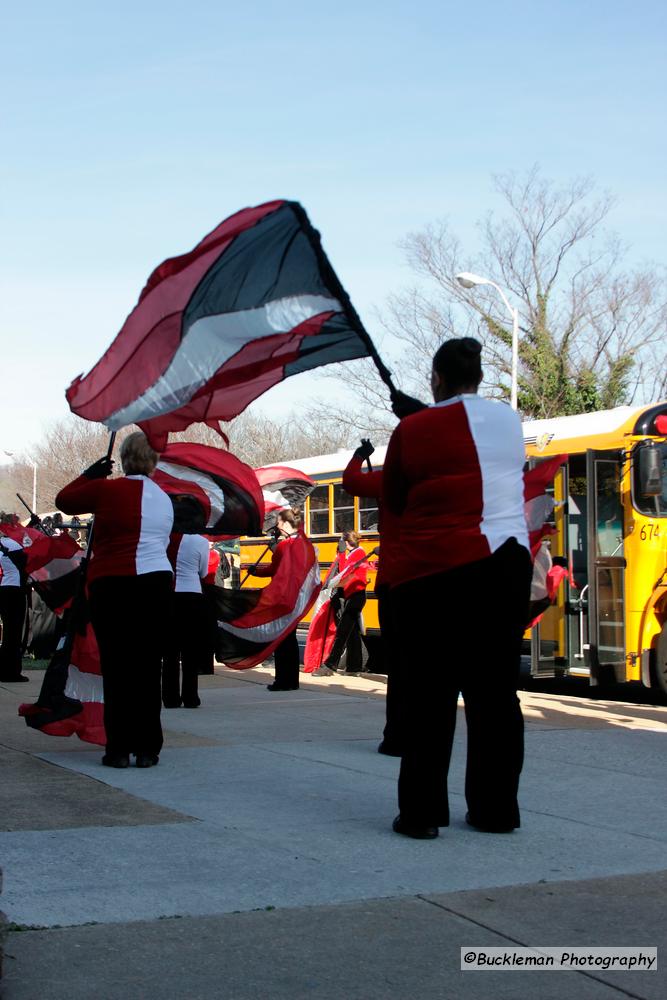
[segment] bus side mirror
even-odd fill
[[[663,488],[662,483],[662,457],[660,452],[653,442],[647,442],[641,446],[638,457],[639,463],[639,484],[641,497],[644,498],[662,495]]]

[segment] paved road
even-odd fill
[[[117,771],[100,767],[100,749],[31,732],[14,714],[29,685],[0,687],[3,780],[0,784],[0,852],[5,878],[2,906],[15,927],[7,937],[3,1000],[152,998],[375,997],[558,997],[665,996],[664,972],[460,972],[459,947],[485,944],[662,946],[665,939],[667,802],[664,760],[667,708],[532,692],[521,693],[526,720],[526,764],[521,787],[523,828],[509,836],[482,835],[465,827],[463,789],[465,739],[463,718],[457,734],[451,774],[452,826],[435,842],[416,842],[392,834],[397,761],[375,753],[383,722],[384,686],[382,679],[312,679],[296,693],[269,694],[264,687],[271,675],[260,669],[240,675],[222,670],[205,680],[201,709],[165,711],[166,743],[158,769]]]

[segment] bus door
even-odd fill
[[[623,511],[621,488],[621,456],[619,452],[586,451],[586,469],[589,492],[588,515],[588,583],[589,657],[592,685],[605,680],[625,680],[625,632],[624,577],[625,573]]]
[[[562,670],[566,662],[567,634],[564,623],[564,612],[566,605],[561,588],[557,602],[547,608],[532,630],[531,641],[531,677],[552,677]],[[548,493],[553,493],[556,504],[553,518],[555,534],[550,537],[550,548],[552,556],[564,554],[567,550],[567,529],[564,499],[567,495],[567,470],[563,466],[556,475],[553,491],[549,488]]]

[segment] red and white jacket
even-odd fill
[[[348,599],[353,593],[366,590],[368,579],[368,568],[367,555],[363,548],[358,546],[350,551],[346,551],[338,555],[338,573],[344,576],[341,582],[344,598]]]
[[[194,534],[172,533],[167,553],[169,560],[174,572],[174,592],[179,593],[202,593],[202,580],[208,575],[209,567],[209,543],[203,536]]]
[[[529,548],[524,505],[523,468],[526,455],[519,416],[508,405],[471,394],[463,394],[433,405],[402,420],[392,433],[383,468],[383,500],[387,510],[400,517],[399,546],[392,571],[392,585],[433,574],[488,557],[510,538]]]
[[[173,507],[170,499],[148,476],[132,475],[117,479],[91,479],[81,476],[62,489],[56,498],[56,506],[66,514],[94,513],[95,517],[92,553],[88,571],[88,582],[107,576],[135,576],[158,571],[173,572],[167,554],[170,533],[173,526]]]

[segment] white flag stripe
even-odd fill
[[[84,702],[91,702],[104,703],[102,675],[81,671],[71,663],[68,670],[68,676],[64,692],[67,697]]]
[[[222,490],[209,475],[192,468],[161,460],[158,462],[157,469],[174,478],[193,483],[201,488],[208,496],[211,507],[211,511],[206,526],[211,529],[223,515],[225,508],[224,494]]]
[[[109,429],[116,430],[129,424],[154,418],[184,406],[199,389],[203,387],[223,365],[246,345],[264,337],[288,332],[307,320],[324,312],[341,312],[343,307],[336,299],[326,296],[303,294],[272,301],[259,308],[203,317],[192,324],[177,349],[166,371],[141,395],[126,406],[112,413],[104,422]]]
[[[303,615],[314,590],[320,583],[319,565],[316,561],[311,568],[303,583],[292,612],[282,617],[258,626],[247,628],[242,628],[219,620],[218,625],[224,630],[235,636],[249,641],[268,645],[273,641],[292,624],[298,622]]]

